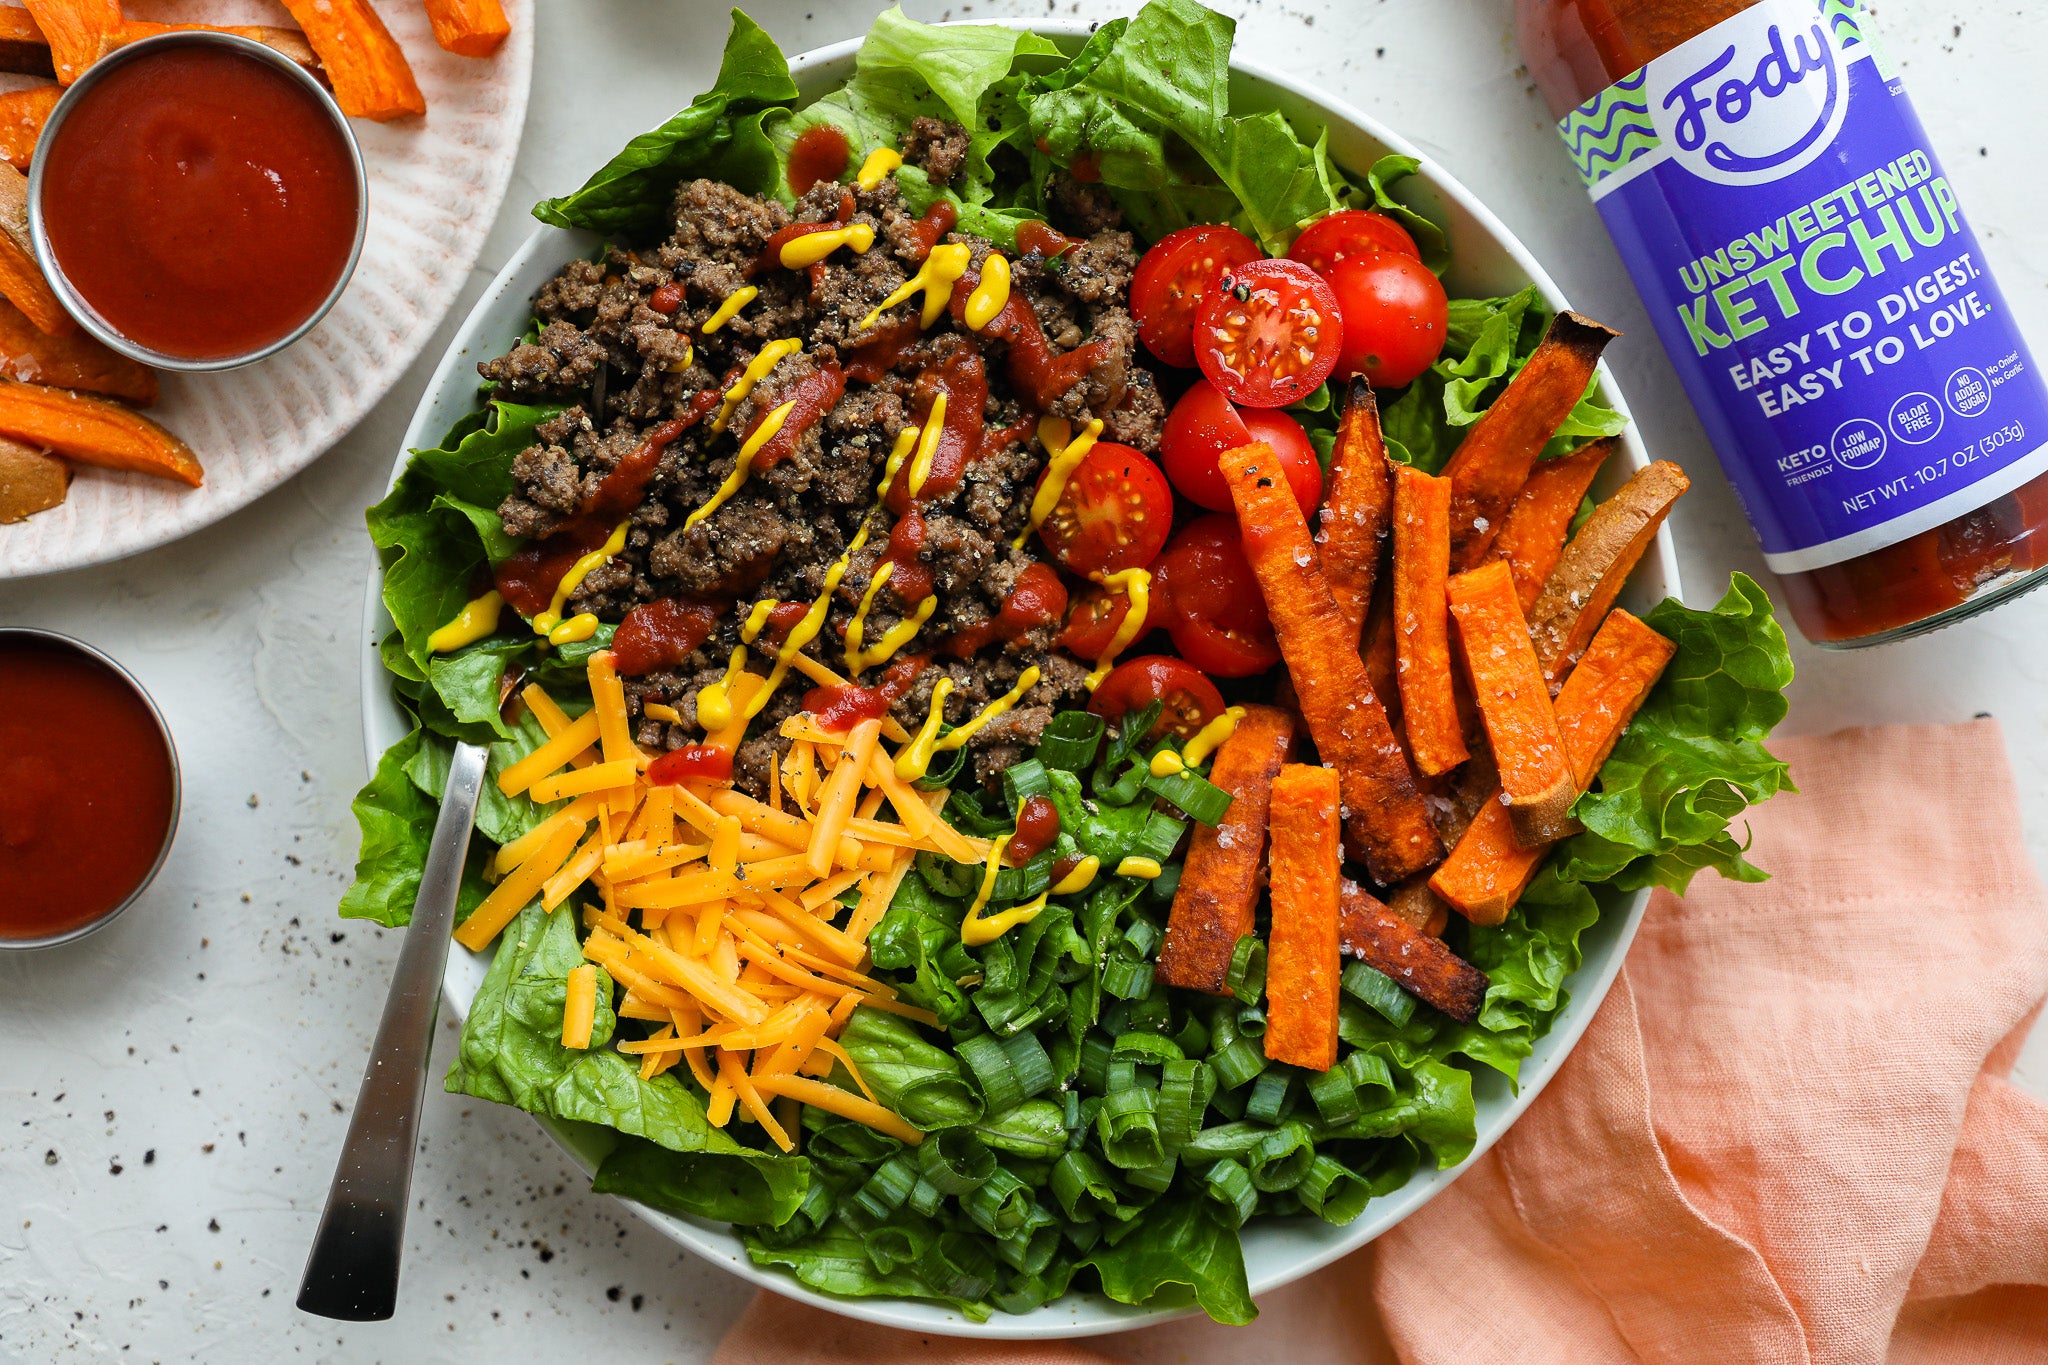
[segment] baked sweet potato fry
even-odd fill
[[[24,75],[54,76],[54,69],[48,43],[29,11],[19,6],[0,6],[0,71]]]
[[[1328,767],[1288,764],[1275,777],[1271,799],[1270,924],[1267,947],[1267,1018],[1264,1047],[1267,1058],[1323,1072],[1334,1063],[1338,1044],[1340,875],[1339,774]]]
[[[1407,992],[1462,1023],[1476,1020],[1490,983],[1486,973],[1455,955],[1441,940],[1420,929],[1348,878],[1342,885],[1340,895],[1340,951],[1382,972]]]
[[[228,33],[263,44],[315,75],[324,76],[325,72],[317,55],[303,33],[293,28],[267,25],[218,25],[187,23],[171,24],[125,18],[121,25],[104,38],[102,54],[141,39],[168,32],[199,31]]]
[[[1424,934],[1434,937],[1441,936],[1449,921],[1449,906],[1429,887],[1427,874],[1419,874],[1390,889],[1385,902],[1386,908],[1411,927]]]
[[[1254,930],[1273,781],[1287,760],[1295,738],[1295,721],[1284,711],[1272,706],[1247,705],[1232,735],[1218,750],[1208,779],[1233,797],[1219,826],[1195,824],[1156,968],[1157,979],[1168,985],[1217,994],[1228,994],[1227,973],[1237,940]]]
[[[1383,582],[1377,590],[1365,623],[1360,653],[1374,695],[1380,700],[1392,731],[1398,737],[1405,732],[1398,687],[1396,643],[1391,585]]]
[[[1469,431],[1442,473],[1454,483],[1451,522],[1453,570],[1462,572],[1481,563],[1545,445],[1588,387],[1602,350],[1618,333],[1577,313],[1560,312],[1528,361]]]
[[[1566,457],[1540,462],[1517,497],[1491,548],[1491,557],[1506,560],[1513,574],[1518,596],[1525,613],[1532,608],[1562,552],[1572,523],[1595,477],[1617,444],[1611,438],[1597,441]]]
[[[1529,615],[1530,630],[1544,674],[1554,693],[1597,631],[1624,584],[1678,498],[1689,488],[1689,479],[1677,465],[1660,460],[1637,472],[1623,488],[1601,503],[1567,545]]]
[[[1515,595],[1511,572],[1505,562],[1495,561],[1451,579],[1448,594],[1474,695],[1490,742],[1516,836],[1526,845],[1552,840],[1570,831],[1569,810],[1577,794],[1549,693]]]
[[[89,391],[119,398],[137,406],[151,406],[159,393],[157,375],[151,368],[117,353],[82,332],[54,337],[35,327],[26,316],[4,299],[0,299],[0,375],[26,382]]]
[[[1269,446],[1256,442],[1224,453],[1219,460],[1237,509],[1246,555],[1261,588],[1306,723],[1322,759],[1338,771],[1342,788],[1346,848],[1366,866],[1375,880],[1388,885],[1436,864],[1444,852],[1404,753],[1373,690],[1358,650],[1356,633],[1346,623],[1322,577],[1306,521]]]
[[[431,22],[437,43],[445,50],[458,55],[477,58],[489,57],[496,52],[510,32],[510,26],[498,0],[425,0],[425,7]]]
[[[1601,767],[1674,654],[1675,644],[1626,611],[1616,610],[1610,614],[1556,699],[1556,713],[1578,793],[1589,789]],[[1497,797],[1483,804],[1450,855],[1430,878],[1431,889],[1475,924],[1500,924],[1533,878],[1549,846],[1524,847],[1516,840],[1505,808]]]
[[[116,402],[67,390],[0,379],[0,435],[49,449],[81,463],[139,472],[172,479],[196,487],[202,482],[202,469],[195,455],[185,443],[148,418]]]
[[[1455,698],[1447,609],[1451,483],[1404,464],[1394,474],[1394,552],[1392,576],[1393,628],[1401,706],[1409,752],[1418,770],[1429,777],[1443,774],[1469,758]]]
[[[37,328],[52,335],[66,335],[78,331],[78,326],[58,300],[36,262],[28,226],[26,177],[11,165],[0,165],[0,296],[14,303]]]
[[[26,0],[26,8],[49,47],[55,75],[59,82],[68,85],[101,56],[106,38],[121,27],[123,19],[119,0]]]
[[[1352,378],[1331,461],[1329,481],[1316,539],[1323,574],[1337,607],[1355,631],[1364,625],[1388,534],[1391,501],[1388,463],[1372,386],[1360,376]]]
[[[425,112],[425,102],[404,54],[367,0],[282,0],[324,66],[339,106],[350,116],[382,121]]]
[[[72,470],[65,461],[42,450],[0,437],[0,524],[12,524],[61,504],[67,495]]]
[[[0,93],[0,157],[22,171],[26,172],[43,127],[62,92],[61,87],[52,84]]]

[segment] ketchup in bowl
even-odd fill
[[[180,368],[217,368],[259,357],[304,331],[331,303],[354,262],[365,208],[359,160],[345,121],[311,77],[255,44],[212,34],[175,34],[134,44],[97,64],[62,100],[37,151],[33,195],[44,268],[85,326],[136,358]]]

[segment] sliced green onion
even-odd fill
[[[1230,993],[1245,1006],[1255,1005],[1264,989],[1266,969],[1264,944],[1256,935],[1247,934],[1240,937],[1234,945],[1231,960],[1226,972],[1225,984]]]
[[[1101,775],[1106,770],[1114,770],[1139,750],[1164,713],[1163,701],[1155,701],[1120,718],[1115,732],[1104,749],[1096,771],[1098,791],[1101,785]]]
[[[1355,1050],[1348,1054],[1341,1065],[1355,1091],[1371,1086],[1385,1090],[1391,1099],[1395,1089],[1391,1070],[1386,1059],[1375,1053]],[[1361,1106],[1365,1102],[1361,1096]]]
[[[956,981],[981,970],[981,963],[957,940],[952,940],[939,954],[938,967],[949,978]]]
[[[1339,1225],[1352,1221],[1363,1211],[1372,1194],[1370,1184],[1347,1167],[1331,1158],[1318,1154],[1294,1190],[1305,1206],[1328,1222]]]
[[[1219,1086],[1226,1090],[1233,1090],[1263,1073],[1268,1064],[1260,1048],[1250,1040],[1240,1036],[1233,1036],[1229,1044],[1221,1049],[1211,1051],[1208,1060],[1215,1071]]]
[[[1144,996],[1129,1001],[1123,1031],[1140,1030],[1165,1033],[1171,1021],[1171,1002],[1166,991],[1154,989]]]
[[[1144,789],[1179,809],[1190,819],[1211,827],[1218,825],[1232,803],[1232,796],[1193,771],[1185,770],[1162,778],[1147,773]]]
[[[999,870],[990,899],[996,903],[1029,899],[1049,890],[1051,883],[1051,870],[1058,857],[1052,849],[1045,849],[1021,867],[1004,867]]]
[[[1244,1005],[1238,1010],[1236,1023],[1240,1035],[1246,1038],[1262,1038],[1266,1028],[1266,1017],[1264,1009],[1257,1005]]]
[[[1185,833],[1186,822],[1156,811],[1149,815],[1130,849],[1135,856],[1148,857],[1163,864],[1170,862]]]
[[[915,868],[932,892],[943,898],[954,899],[970,896],[974,893],[973,879],[977,871],[972,865],[956,863],[944,855],[924,849],[915,856]]]
[[[1204,1194],[1226,1206],[1226,1220],[1233,1227],[1241,1227],[1257,1207],[1258,1193],[1251,1180],[1249,1171],[1235,1160],[1225,1158],[1211,1165],[1204,1178]]]
[[[1180,1031],[1173,1036],[1186,1056],[1198,1056],[1208,1053],[1211,1043],[1211,1032],[1196,1013],[1190,1012]]]
[[[909,1229],[883,1225],[863,1235],[861,1242],[868,1259],[878,1273],[885,1276],[892,1274],[899,1267],[911,1263],[918,1256],[919,1248]]]
[[[1070,1134],[1086,1126],[1079,1115],[1082,1098],[1078,1090],[1068,1089],[1064,1095],[1064,1125]]]
[[[1007,811],[1000,809],[990,811],[978,794],[963,788],[953,788],[943,809],[944,818],[959,831],[989,838],[1006,837],[1013,831],[1013,822]],[[976,868],[974,875],[978,877],[980,872]]]
[[[1101,1013],[1099,1021],[1104,1032],[1114,1036],[1129,1030],[1131,1006],[1130,1002],[1111,997]]]
[[[1048,1265],[1059,1245],[1057,1221],[1051,1214],[1034,1206],[1030,1214],[1021,1226],[996,1238],[995,1252],[998,1258],[1026,1277],[1035,1276]]]
[[[989,1180],[997,1168],[995,1157],[978,1137],[966,1128],[949,1128],[929,1135],[917,1149],[916,1162],[920,1178],[947,1196],[965,1194]]]
[[[1010,1038],[1001,1045],[1024,1098],[1032,1098],[1054,1088],[1057,1082],[1053,1061],[1036,1036],[1027,1031]]]
[[[883,1222],[906,1202],[920,1175],[915,1160],[908,1151],[900,1151],[877,1167],[867,1181],[851,1195],[847,1203],[848,1208],[873,1223]]]
[[[1262,1191],[1269,1192],[1292,1189],[1304,1179],[1316,1155],[1313,1140],[1306,1124],[1291,1122],[1270,1131],[1249,1152],[1249,1161],[1254,1185]]]
[[[1104,1155],[1112,1164],[1126,1171],[1155,1166],[1165,1159],[1166,1153],[1160,1136],[1156,1114],[1157,1092],[1150,1088],[1114,1090],[1104,1096],[1095,1122]]]
[[[1162,1193],[1170,1187],[1177,1170],[1177,1158],[1169,1153],[1156,1165],[1123,1170],[1125,1182],[1136,1188],[1156,1193]]]
[[[1094,760],[1106,729],[1105,721],[1085,711],[1065,711],[1057,714],[1048,722],[1041,734],[1035,753],[1036,759],[1046,768],[1078,773],[1085,771]]]
[[[762,1227],[753,1230],[762,1242],[771,1247],[788,1246],[811,1235],[831,1217],[837,1204],[838,1196],[833,1186],[813,1177],[803,1197],[789,1219],[777,1227]]]
[[[1118,1196],[1108,1173],[1092,1154],[1078,1149],[1066,1154],[1054,1164],[1048,1182],[1055,1198],[1069,1221],[1085,1221],[1117,1205]]]
[[[998,1274],[993,1260],[970,1234],[958,1230],[942,1233],[919,1260],[919,1276],[938,1296],[972,1301],[984,1298],[993,1288]]]
[[[1151,994],[1154,977],[1154,966],[1148,962],[1137,962],[1120,958],[1114,958],[1104,964],[1102,976],[1102,989],[1110,995],[1124,999],[1139,999]]]
[[[954,1050],[981,1086],[987,1112],[1002,1112],[1022,1101],[1025,1096],[1002,1043],[989,1033],[958,1039]]]
[[[1124,939],[1134,957],[1140,960],[1150,959],[1161,940],[1161,931],[1148,920],[1136,920],[1124,931]]]
[[[1215,1073],[1205,1062],[1183,1059],[1168,1060],[1162,1065],[1159,1107],[1161,1136],[1170,1151],[1186,1143],[1201,1126],[1201,1121],[1215,1090]]]
[[[1106,1074],[1105,1094],[1131,1089],[1138,1086],[1137,1063],[1129,1058],[1121,1057],[1113,1057]]]
[[[944,1203],[947,1196],[927,1180],[920,1178],[912,1190],[907,1202],[908,1206],[928,1217],[936,1215]]]
[[[1013,817],[1020,812],[1025,801],[1034,796],[1045,796],[1051,792],[1046,766],[1037,759],[1033,758],[1012,765],[1004,770],[1002,776],[1002,787],[1006,803]]]
[[[1249,1092],[1248,1088],[1218,1089],[1211,1101],[1211,1107],[1227,1120],[1234,1121],[1242,1118]],[[1212,1056],[1210,1065],[1214,1066],[1216,1060]]]
[[[1363,962],[1351,962],[1345,968],[1340,979],[1341,989],[1380,1014],[1396,1027],[1405,1026],[1414,1014],[1417,1003],[1388,976]]]
[[[1270,1124],[1280,1123],[1289,1107],[1288,1102],[1292,1079],[1291,1073],[1282,1069],[1274,1068],[1263,1071],[1256,1079],[1246,1107],[1246,1114],[1249,1119]]]
[[[1174,1041],[1158,1034],[1134,1031],[1119,1035],[1114,1042],[1114,1056],[1117,1061],[1129,1061],[1141,1064],[1150,1064],[1181,1060],[1184,1054]]]
[[[1107,1087],[1108,1070],[1114,1052],[1111,1040],[1098,1034],[1091,1034],[1082,1044],[1080,1056],[1080,1077],[1082,1088],[1094,1094],[1102,1094]]]
[[[1062,1229],[1063,1238],[1082,1255],[1088,1254],[1101,1239],[1103,1230],[1100,1224],[1093,1222],[1079,1222],[1069,1221]]]
[[[1184,862],[1175,861],[1164,864],[1159,875],[1144,882],[1143,896],[1153,903],[1170,906],[1175,897],[1184,867]]]
[[[1356,1084],[1348,1070],[1341,1067],[1309,1077],[1306,1086],[1307,1092],[1324,1122],[1333,1125],[1341,1125],[1358,1117],[1362,1110]]]
[[[927,772],[913,781],[913,786],[922,791],[937,791],[953,787],[964,769],[968,754],[968,749],[964,746],[940,759],[928,768]],[[955,727],[942,724],[941,738]]]
[[[1114,805],[1132,805],[1143,792],[1143,786],[1148,774],[1143,762],[1131,761],[1122,776],[1112,781],[1106,781],[1103,777],[1108,765],[1098,766],[1095,778],[1095,793],[1102,802]]]
[[[1050,1161],[1063,1154],[1069,1145],[1070,1135],[1061,1106],[1049,1100],[1031,1099],[1005,1112],[984,1119],[972,1130],[987,1147],[1022,1158]]]
[[[1244,1158],[1274,1130],[1266,1126],[1250,1122],[1233,1121],[1202,1129],[1182,1148],[1181,1157],[1191,1163],[1228,1158]]]
[[[991,1177],[961,1198],[961,1206],[974,1222],[992,1235],[1000,1235],[1020,1227],[1033,1208],[1034,1202],[1030,1191],[1016,1175],[998,1165]]]

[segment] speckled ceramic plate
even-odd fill
[[[1282,1286],[1367,1243],[1427,1202],[1492,1147],[1543,1088],[1583,1033],[1617,974],[1649,897],[1639,893],[1620,899],[1582,939],[1583,965],[1570,981],[1570,1000],[1522,1067],[1519,1093],[1490,1069],[1474,1073],[1478,1141],[1468,1161],[1450,1170],[1422,1171],[1395,1193],[1373,1200],[1355,1222],[1340,1228],[1310,1218],[1264,1219],[1245,1229],[1243,1239],[1250,1288],[1255,1297]],[[1421,172],[1402,186],[1422,209],[1448,227],[1454,258],[1447,282],[1454,294],[1494,297],[1534,283],[1554,307],[1564,307],[1563,295],[1514,236],[1464,188],[1412,144],[1344,103],[1254,64],[1234,62],[1233,106],[1240,111],[1277,108],[1304,127],[1328,125],[1333,153],[1347,167],[1367,167],[1384,151],[1418,156]],[[1110,1333],[1185,1315],[1192,1310],[1135,1308],[1077,1292],[1025,1315],[1001,1314],[979,1324],[942,1305],[895,1299],[844,1299],[813,1292],[785,1273],[753,1266],[739,1237],[726,1225],[673,1216],[627,1200],[627,1207],[671,1239],[755,1284],[838,1313],[916,1332],[1008,1339],[1044,1339]],[[475,363],[508,349],[524,331],[534,294],[566,261],[591,249],[593,236],[544,227],[533,234],[479,301],[426,390],[407,436],[407,448],[431,446],[475,404]],[[363,643],[366,756],[370,767],[410,726],[378,661],[376,643],[393,628],[381,602],[381,574],[372,572],[366,602]],[[1638,612],[1679,590],[1675,552],[1667,526],[1637,570],[1622,601]],[[849,41],[797,57],[791,66],[807,99],[849,78],[857,42]],[[490,961],[456,946],[443,979],[452,1011],[465,1015]],[[605,1129],[544,1124],[563,1149],[588,1172],[605,1155]],[[1623,438],[1623,459],[1610,461],[1595,491],[1605,497],[1648,459],[1632,426]],[[1078,45],[1087,31],[1082,25],[1048,22],[1030,25],[1048,37]],[[1626,413],[1626,405],[1603,365],[1601,400]]]
[[[79,466],[65,504],[0,530],[0,578],[26,577],[107,562],[179,539],[245,506],[318,458],[389,390],[438,327],[473,264],[504,195],[523,127],[530,83],[534,18],[528,0],[503,0],[513,32],[496,56],[480,60],[447,54],[435,44],[424,8],[417,3],[387,4],[378,10],[409,59],[428,105],[427,115],[384,124],[355,120],[369,179],[370,219],[358,270],[338,304],[308,336],[271,359],[226,374],[162,374],[162,399],[150,414],[189,443],[205,466],[204,484],[197,489],[143,475]],[[249,9],[208,1],[146,16],[196,22],[253,22]]]

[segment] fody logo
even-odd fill
[[[1647,96],[1657,133],[1674,158],[1695,175],[1713,182],[1735,185],[1763,184],[1788,176],[1812,162],[1832,142],[1842,126],[1849,97],[1846,61],[1826,23],[1787,21],[1784,5],[1758,5],[1649,64]]]

